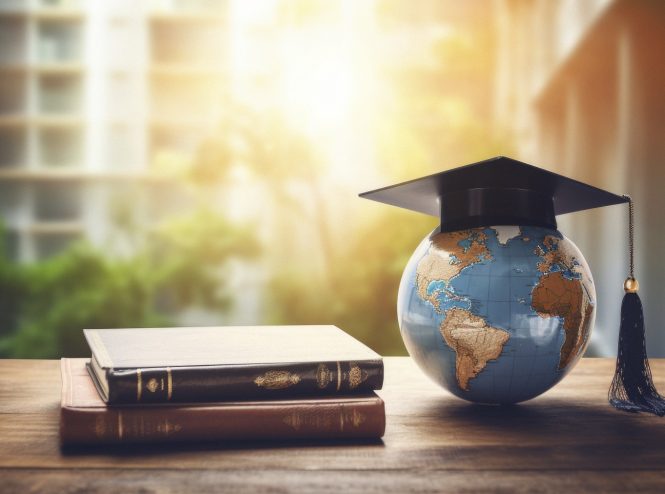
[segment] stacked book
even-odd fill
[[[255,327],[109,329],[83,330],[92,354],[90,359],[61,359],[63,383],[60,434],[62,445],[161,442],[255,440],[273,439],[376,438],[383,436],[385,428],[384,402],[373,391],[382,388],[383,366],[382,357],[335,326],[263,326]]]

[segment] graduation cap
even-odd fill
[[[632,412],[645,411],[665,416],[665,401],[654,388],[645,347],[643,312],[637,292],[639,286],[634,276],[633,249],[633,202],[628,195],[617,195],[601,189],[525,163],[505,157],[497,157],[413,180],[362,193],[360,197],[439,217],[440,225],[436,234],[502,225],[539,227],[556,230],[556,215],[625,203],[629,203],[629,242],[630,264],[629,275],[624,284],[625,296],[622,304],[619,343],[616,372],[609,393],[609,402],[617,408]]]

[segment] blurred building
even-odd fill
[[[565,0],[554,2],[546,0],[495,1],[498,38],[495,107],[496,121],[510,128],[518,140],[519,158],[618,193],[629,193],[636,201],[636,273],[641,285],[640,294],[645,306],[650,354],[665,357],[665,334],[660,330],[664,319],[665,275],[665,221],[662,214],[665,209],[665,142],[663,138],[665,107],[665,66],[661,55],[665,40],[665,3],[653,0]],[[560,218],[560,229],[576,242],[587,258],[594,273],[599,305],[595,335],[588,354],[613,355],[616,351],[622,283],[628,272],[627,245],[627,206],[616,206]]]
[[[116,222],[147,222],[178,207],[175,185],[155,171],[175,169],[191,161],[204,132],[219,125],[220,114],[227,101],[227,2],[223,0],[155,0],[147,2],[90,0],[3,0],[0,4],[0,212],[8,230],[8,252],[12,258],[27,262],[54,255],[76,238],[86,237],[98,245],[108,245]]]

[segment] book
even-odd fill
[[[62,389],[60,439],[63,446],[78,445],[202,441],[266,440],[270,439],[379,438],[385,431],[385,415],[384,402],[373,391],[359,395],[331,396],[305,399],[183,404],[172,403],[166,404],[109,406],[102,401],[86,369],[86,359],[65,359],[61,359]]]
[[[377,353],[335,326],[239,326],[229,327],[111,329],[85,329],[84,333],[92,353],[88,368],[103,400],[111,404],[185,402],[277,398],[363,392],[382,388],[383,379],[383,361]]]

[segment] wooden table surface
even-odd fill
[[[583,359],[569,377],[548,393],[527,403],[510,407],[473,406],[453,397],[429,381],[408,358],[386,358],[385,389],[379,392],[386,402],[387,428],[383,441],[364,443],[265,443],[84,450],[63,454],[58,447],[60,384],[58,361],[0,360],[0,492],[195,492],[307,492],[345,494],[351,492],[476,492],[481,490],[511,492],[606,492],[665,491],[665,418],[622,413],[607,406],[606,395],[615,362],[609,359]],[[657,384],[665,392],[665,360],[651,361]]]

